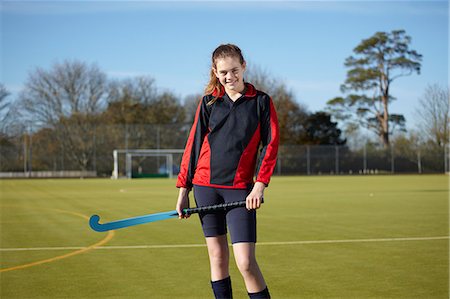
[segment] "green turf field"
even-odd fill
[[[258,260],[266,279],[273,298],[449,298],[449,233],[448,176],[440,175],[411,176],[274,177],[265,195],[266,202],[258,214]],[[197,216],[186,220],[172,219],[124,229],[109,233],[95,233],[88,226],[87,217],[97,213],[106,221],[174,209],[177,196],[174,179],[113,180],[99,179],[43,180],[1,180],[1,298],[211,298],[208,258]],[[236,266],[231,264],[231,273],[235,298],[246,298],[245,288]]]

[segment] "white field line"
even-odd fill
[[[441,240],[446,240],[450,239],[450,236],[437,236],[435,237],[416,237],[394,238],[361,239],[333,240],[321,240],[299,241],[271,242],[258,242],[256,246],[272,246],[295,245],[322,244],[354,243],[375,242],[411,241],[418,241]],[[123,246],[103,246],[93,248],[99,250],[138,249],[153,249],[176,248],[185,248],[206,247],[206,244],[179,244],[177,245],[145,245]],[[84,249],[87,247],[37,247],[35,248],[0,248],[0,252],[34,251],[47,251],[70,250],[75,250]]]

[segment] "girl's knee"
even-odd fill
[[[236,258],[236,263],[239,270],[242,274],[249,273],[254,273],[258,266],[257,267],[257,263],[255,259],[251,257],[246,256],[244,257],[240,257]]]
[[[209,256],[211,264],[216,266],[223,267],[228,266],[229,260],[229,259],[228,255],[223,253],[224,252],[213,252],[212,254],[211,252]]]
[[[229,257],[229,255],[228,244],[221,244],[224,242],[219,242],[212,244],[208,244],[208,252],[211,263],[211,264],[220,266],[221,265],[228,265]]]

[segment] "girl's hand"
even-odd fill
[[[177,199],[176,209],[177,213],[178,211],[179,219],[188,218],[191,216],[189,215],[183,215],[182,211],[186,208],[189,208],[189,190],[185,188],[181,187],[179,191],[178,200]]]
[[[255,209],[259,209],[261,205],[263,198],[264,194],[265,184],[260,182],[256,182],[252,190],[246,199],[246,207],[248,210]]]

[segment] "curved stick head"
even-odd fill
[[[100,217],[97,215],[92,215],[89,220],[89,224],[90,226],[94,231],[101,232],[105,231],[101,225],[99,223]]]

